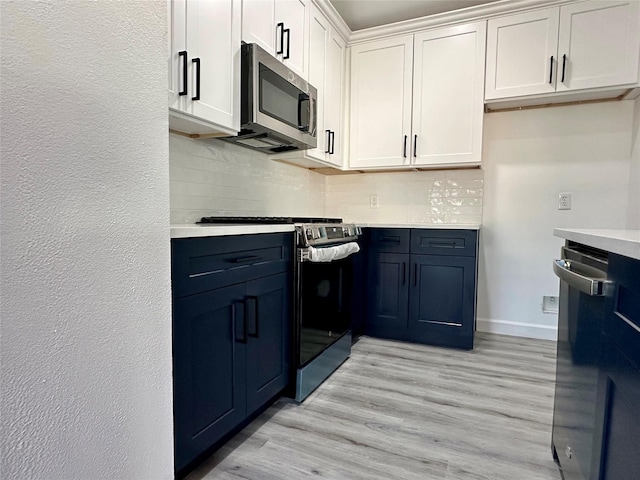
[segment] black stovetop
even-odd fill
[[[342,223],[342,219],[338,218],[314,217],[257,217],[214,216],[210,217],[202,217],[198,224],[287,224],[310,223]]]

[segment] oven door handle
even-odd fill
[[[561,259],[555,259],[553,265],[553,271],[560,279],[569,285],[590,296],[600,296],[604,295],[604,286],[609,283],[603,276],[604,272],[595,268],[583,264],[575,261],[569,261]]]

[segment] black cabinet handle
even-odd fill
[[[249,330],[249,327],[247,327],[247,335],[251,337],[257,338],[259,335],[259,326],[258,303],[258,296],[247,296],[246,301],[247,306],[247,310],[252,313],[251,315],[247,314],[246,316],[251,318],[252,324],[252,331]],[[249,305],[252,305],[250,310]]]
[[[331,145],[330,149],[329,154],[334,154],[335,138],[335,133],[334,131],[330,131],[330,140]]]
[[[283,54],[283,60],[289,59],[290,57],[290,29],[286,28],[288,29],[284,29],[284,31],[286,34],[287,38],[287,42],[286,55]]]
[[[406,285],[406,262],[403,262],[402,265],[402,284],[403,286]]]
[[[325,132],[327,135],[327,143],[325,153],[330,153],[330,143],[331,135],[330,130],[326,129]]]
[[[413,154],[414,158],[418,157],[417,156],[417,135],[418,134],[414,135],[414,139]]]
[[[400,243],[401,241],[399,237],[384,237],[380,239],[380,242],[401,244]]]
[[[554,58],[552,55],[550,58],[550,70],[549,81],[550,85],[552,83],[553,71],[553,62]]]
[[[451,240],[447,241],[447,240],[438,241],[434,240],[430,240],[428,243],[429,247],[454,247],[458,246],[456,240]]]
[[[278,30],[280,30],[280,50],[276,49],[276,55],[278,54],[282,54],[284,49],[284,23],[281,22],[277,24],[276,29],[276,35],[278,35]],[[277,39],[276,42],[277,44]]]
[[[406,135],[404,135],[403,153],[403,157],[406,158],[407,156],[407,142],[408,136]]]
[[[249,256],[239,257],[229,260],[230,263],[247,263],[257,261],[262,259],[262,257],[260,256],[251,255]]]
[[[562,73],[561,81],[563,84],[565,80],[565,76],[566,58],[566,54],[563,54],[563,58]]]
[[[414,286],[417,286],[418,268],[418,267],[417,263],[413,265],[414,271]]]
[[[191,97],[193,101],[200,100],[200,73],[201,69],[200,62],[200,58],[195,58],[191,60],[194,65],[194,69],[196,70],[196,91],[195,96]]]
[[[177,93],[181,96],[187,95],[187,80],[188,82],[187,75],[187,51],[181,51],[180,50],[179,55],[182,59],[182,69],[183,89]]]
[[[235,340],[240,343],[247,344],[247,330],[245,310],[243,303],[232,303],[232,323],[234,331]],[[238,337],[239,323],[242,325],[240,338]],[[241,321],[238,319],[241,314]]]

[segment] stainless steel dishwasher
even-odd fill
[[[601,450],[602,428],[597,411],[598,377],[601,352],[601,335],[605,312],[605,290],[607,286],[608,253],[568,241],[566,246],[562,248],[562,258],[553,262],[553,270],[560,279],[560,293],[558,319],[558,332],[555,393],[552,438],[552,452],[565,480],[595,480],[599,479]]]

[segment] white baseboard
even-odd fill
[[[476,327],[477,331],[507,335],[512,336],[523,337],[557,341],[557,327],[534,324],[482,318],[477,318],[477,322]]]

